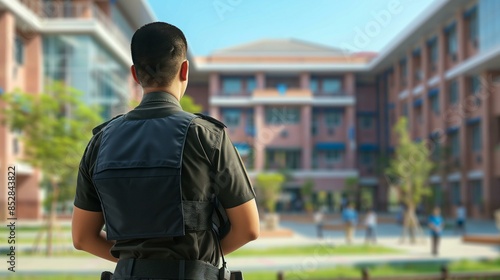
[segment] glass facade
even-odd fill
[[[130,40],[133,36],[134,30],[131,26],[128,21],[123,14],[116,5],[111,5],[111,18],[112,20],[123,33],[126,37],[126,38]]]
[[[478,10],[479,26],[479,47],[480,51],[485,51],[491,48],[500,44],[500,36],[497,35],[500,34],[500,1],[494,0],[480,0],[478,4],[479,8]]]
[[[128,102],[130,94],[128,84],[128,66],[122,65],[92,37],[87,35],[48,35],[43,38],[44,76],[47,82],[54,81],[62,81],[83,93],[82,98],[85,103],[92,105],[99,105],[101,108],[101,115],[104,119],[108,119],[117,114],[122,113],[128,110]]]

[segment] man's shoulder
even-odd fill
[[[92,131],[93,135],[96,135],[98,133],[111,122],[116,119],[121,117],[125,114],[119,114],[111,119],[95,127],[94,127]]]
[[[213,133],[222,133],[226,127],[226,125],[220,121],[210,116],[204,114],[198,113],[196,113],[197,118],[194,119],[192,123],[194,127],[201,127]]]

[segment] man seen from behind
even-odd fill
[[[135,109],[95,128],[91,139],[83,155],[79,170],[72,223],[73,244],[76,248],[117,263],[113,279],[219,279],[219,260],[222,252],[227,255],[259,236],[259,222],[254,192],[242,161],[230,140],[221,122],[204,115],[194,115],[183,111],[179,102],[188,86],[189,64],[187,57],[187,42],[181,30],[167,23],[156,22],[145,25],[135,32],[131,44],[132,61],[131,72],[135,80],[143,89],[143,99]],[[212,228],[211,217],[214,196],[218,199],[226,211],[231,226],[227,234],[220,240]],[[102,230],[106,223],[106,233]]]

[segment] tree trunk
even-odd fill
[[[49,215],[47,231],[47,245],[46,252],[47,256],[52,256],[53,252],[53,246],[52,242],[53,240],[53,236],[56,220],[56,212],[57,202],[59,194],[59,186],[55,179],[54,181],[52,178],[51,183],[51,184],[53,192],[50,211]]]
[[[404,215],[403,228],[401,237],[400,242],[405,244],[406,236],[409,236],[410,244],[415,244],[417,240],[415,236],[419,235],[423,236],[423,232],[421,228],[419,223],[418,218],[415,213],[415,205],[411,204],[408,204],[407,207],[406,211]]]

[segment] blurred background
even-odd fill
[[[95,279],[101,270],[113,270],[113,264],[73,250],[69,225],[79,161],[95,125],[136,107],[143,94],[130,75],[130,40],[135,30],[148,22],[166,21],[183,29],[189,44],[190,77],[187,92],[181,103],[186,111],[206,113],[224,122],[231,138],[245,164],[257,192],[262,224],[262,237],[229,257],[229,265],[249,273],[246,279],[334,279],[338,277],[361,277],[363,267],[374,276],[427,273],[440,274],[443,266],[452,274],[473,270],[475,279],[500,279],[500,274],[480,274],[486,271],[500,271],[499,249],[500,195],[500,0],[259,1],[240,0],[188,1],[154,0],[0,0],[0,169],[0,219],[8,225],[8,166],[16,166],[17,273],[1,268],[0,279]],[[439,256],[432,255],[429,231],[426,226],[436,206],[443,220]],[[7,255],[9,229],[0,229],[0,252]],[[351,211],[356,217],[352,243],[348,228]],[[377,235],[376,245],[364,236],[370,227]]]

